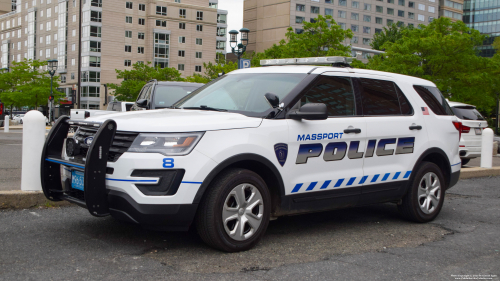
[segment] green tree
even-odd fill
[[[123,70],[115,69],[118,79],[124,79],[120,84],[110,84],[109,87],[115,90],[114,94],[117,99],[123,101],[135,101],[140,91],[145,84],[152,79],[156,79],[159,81],[183,81],[183,79],[180,72],[174,68],[166,68],[152,67],[151,62],[143,63],[137,62],[133,66],[131,70]]]
[[[214,63],[210,62],[206,63],[203,63],[205,71],[205,75],[204,77],[209,81],[218,77],[220,72],[221,73],[228,73],[234,70],[238,69],[238,63],[227,60],[222,60],[220,59]]]
[[[476,47],[483,44],[484,36],[477,31],[469,28],[461,21],[453,22],[446,18],[438,18],[426,26],[422,25],[418,28],[408,29],[402,32],[402,36],[394,42],[386,41],[380,48],[385,49],[387,53],[375,56],[369,60],[367,67],[371,69],[403,74],[420,77],[434,82],[447,98],[451,100],[474,104],[484,113],[489,114],[494,106],[494,82],[496,78],[491,74],[499,67],[493,60],[477,56]]]
[[[370,44],[373,49],[378,50],[384,50],[380,47],[387,42],[391,42],[393,43],[402,38],[404,33],[409,30],[413,29],[413,26],[406,26],[402,25],[398,26],[397,24],[393,23],[392,25],[388,27],[384,27],[382,32],[378,33],[375,34]]]

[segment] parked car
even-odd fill
[[[461,130],[460,129],[461,135],[459,145],[459,154],[462,161],[462,165],[466,165],[470,160],[481,156],[481,144],[482,142],[481,137],[483,129],[488,127],[487,121],[483,117],[476,108],[475,106],[457,102],[448,102],[455,115],[459,118],[462,123]]]
[[[131,110],[160,109],[169,107],[205,84],[199,83],[181,82],[163,81],[158,81],[154,79],[148,82],[142,89],[134,105]]]
[[[25,114],[18,114],[14,116],[12,120],[17,122],[18,123],[22,124],[22,119],[24,118]]]
[[[4,123],[6,113],[5,110],[4,105],[1,101],[0,103],[0,127],[3,127],[4,126],[3,122]]]

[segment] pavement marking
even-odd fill
[[[33,216],[41,217],[41,215],[35,212],[30,212],[30,214],[35,215]]]

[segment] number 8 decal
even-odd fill
[[[173,168],[174,166],[174,159],[172,158],[164,158],[163,161],[163,168]]]

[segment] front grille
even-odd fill
[[[108,162],[116,162],[123,153],[126,152],[133,142],[138,135],[138,133],[133,132],[129,132],[117,131],[115,134],[112,145],[111,145],[108,157]],[[77,140],[80,145],[81,149],[81,154],[86,155],[88,150],[89,146],[85,144],[84,140],[88,137],[93,137],[96,133],[99,127],[87,126],[80,126],[74,136],[74,139]]]

